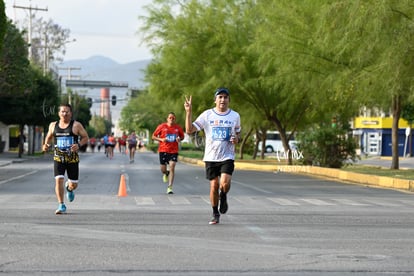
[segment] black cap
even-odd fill
[[[214,98],[215,97],[218,95],[223,93],[228,95],[229,97],[230,93],[229,90],[227,88],[221,87],[223,88],[218,88],[215,92]]]

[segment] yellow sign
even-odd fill
[[[354,129],[370,128],[375,129],[391,129],[392,127],[392,122],[393,118],[389,117],[356,117],[354,120]],[[403,119],[400,119],[399,122],[398,127],[401,128],[405,128],[409,127],[409,125],[407,121]]]

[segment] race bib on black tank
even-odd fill
[[[59,136],[61,137],[56,137],[56,144],[57,148],[63,151],[69,151],[72,144],[74,144],[74,137],[72,136]]]

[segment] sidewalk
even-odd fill
[[[23,153],[22,158],[19,158],[17,152],[2,152],[4,153],[0,153],[0,167],[3,167],[9,165],[13,163],[22,163],[27,160],[30,159],[36,158],[37,157],[28,156],[24,154]]]
[[[356,164],[367,165],[379,166],[381,167],[390,168],[391,166],[392,161],[392,157],[373,156],[375,157],[368,157],[358,161]],[[414,157],[400,157],[399,160],[399,168],[402,169],[414,169]]]

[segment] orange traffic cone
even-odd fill
[[[127,196],[127,190],[126,186],[125,175],[123,174],[121,174],[119,189],[118,194],[119,197],[123,197]]]

